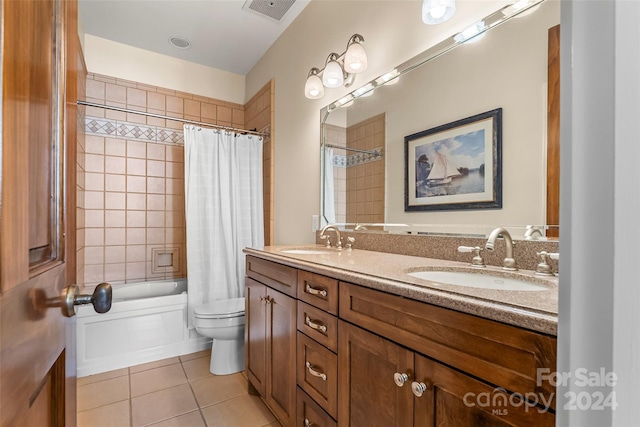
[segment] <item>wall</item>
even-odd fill
[[[385,180],[385,115],[380,114],[353,125],[347,127],[347,146],[356,149],[381,152],[383,157],[372,156],[368,153],[348,152],[349,157],[346,182],[347,186],[346,198],[347,216],[347,222],[354,223],[379,223],[384,222],[385,198],[384,186]]]
[[[186,276],[186,244],[184,210],[184,154],[181,122],[91,107],[86,107],[86,134],[84,148],[84,208],[85,218],[84,279],[86,286],[106,281],[113,283]],[[86,101],[234,127],[244,127],[244,107],[240,105],[111,77],[89,73],[86,84]],[[157,260],[163,253],[172,258],[171,266],[161,267]]]
[[[85,257],[85,172],[85,136],[84,127],[86,112],[86,107],[79,105],[77,106],[76,159],[76,264],[76,284],[82,288],[84,284],[85,267],[84,263]],[[81,49],[78,50],[77,96],[79,100],[86,100],[86,79],[87,73]]]
[[[245,103],[245,77],[240,75],[170,57],[86,34],[84,38],[84,52],[87,68],[91,72],[131,81],[142,82],[146,84],[241,104]]]
[[[349,92],[349,88],[327,89],[324,99],[309,100],[304,97],[303,89],[310,67],[322,67],[329,53],[343,51],[350,36],[355,33],[363,34],[369,59],[369,68],[356,78],[356,86],[385,73],[390,64],[398,64],[431,46],[445,37],[465,28],[478,18],[498,9],[508,2],[458,1],[458,9],[454,18],[445,24],[434,26],[424,25],[421,20],[421,1],[392,1],[388,0],[371,2],[351,1],[312,1],[261,59],[246,77],[246,93],[255,93],[272,77],[276,82],[275,107],[277,112],[275,122],[278,129],[278,143],[275,149],[274,201],[275,219],[275,244],[312,243],[315,237],[310,228],[311,216],[319,213],[320,191],[320,155],[319,151],[320,125],[319,111],[325,106]]]

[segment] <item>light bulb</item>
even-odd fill
[[[368,64],[366,52],[360,43],[356,42],[350,44],[345,54],[344,63],[344,70],[348,73],[357,73],[362,72],[366,70]]]
[[[324,87],[322,82],[320,78],[315,74],[311,74],[308,78],[305,84],[305,96],[310,99],[318,99],[324,96]]]
[[[425,24],[432,25],[438,24],[446,21],[454,15],[456,9],[455,0],[423,0],[422,11],[422,19]]]
[[[339,63],[334,60],[330,60],[327,64],[324,70],[323,75],[322,82],[326,87],[331,88],[336,88],[342,86],[344,82],[344,74],[342,69]]]

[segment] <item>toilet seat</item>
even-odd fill
[[[241,298],[237,298],[217,300],[206,304],[199,305],[194,308],[194,316],[203,319],[221,319],[239,317],[245,316],[245,298]]]

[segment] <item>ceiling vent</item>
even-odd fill
[[[243,6],[243,10],[247,10],[259,14],[272,20],[279,22],[295,2],[297,0],[247,0]]]

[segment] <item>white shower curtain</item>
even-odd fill
[[[329,224],[336,224],[335,205],[334,180],[334,153],[333,148],[325,147],[324,164],[324,185],[323,196],[324,214],[322,226]]]
[[[260,247],[264,245],[262,166],[262,138],[218,130],[206,129],[184,125],[185,153],[185,189],[188,291],[188,323],[191,328],[194,306],[217,300],[244,296],[245,257],[242,251],[244,247]]]

